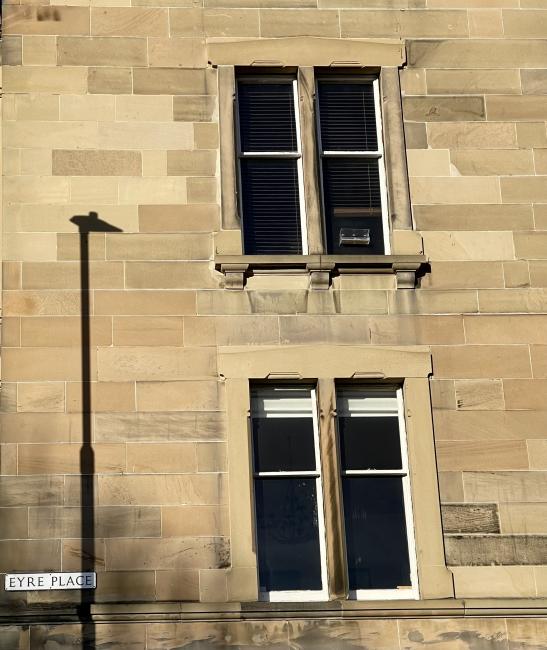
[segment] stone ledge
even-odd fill
[[[343,274],[395,274],[397,278],[397,288],[412,289],[416,287],[416,278],[418,271],[426,269],[427,258],[421,255],[266,255],[227,255],[215,257],[215,268],[226,276],[225,288],[231,290],[243,290],[248,276],[260,274],[285,274],[308,273],[310,278],[310,290],[328,290],[333,276]]]

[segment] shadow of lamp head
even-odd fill
[[[123,232],[121,229],[99,218],[98,213],[91,210],[88,215],[76,215],[70,218],[70,221],[78,227],[80,234],[87,234],[93,232]]]

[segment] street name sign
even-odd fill
[[[18,573],[5,575],[5,591],[12,591],[51,590],[71,590],[96,589],[96,572],[74,572],[70,573],[62,572],[59,573]]]

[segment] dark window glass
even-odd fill
[[[338,422],[340,441],[342,470],[365,470],[369,469],[382,470],[393,470],[402,468],[398,417],[373,417],[339,417]]]
[[[322,157],[322,169],[328,253],[361,254],[384,254],[384,248],[379,169],[378,159],[338,157]],[[341,231],[369,229],[370,243],[366,245],[344,242]]]
[[[259,472],[311,470],[316,470],[313,423],[312,418],[286,418],[253,418],[254,471]]]
[[[255,492],[257,528],[257,545],[260,587],[264,591],[304,590],[318,590],[322,589],[316,486],[316,480],[303,478],[281,478],[263,479],[255,479]]]
[[[246,254],[302,254],[302,243],[297,166],[296,159],[241,159],[241,176],[244,231],[244,246]]]
[[[366,589],[391,589],[401,586],[410,586],[411,582],[402,483],[402,477],[346,477],[342,478],[343,490],[346,542],[349,584],[351,590]]]
[[[378,148],[373,87],[371,83],[336,83],[323,81],[318,84],[321,142],[323,151],[376,151]]]
[[[238,87],[239,118],[241,151],[246,152],[260,152],[297,151],[297,145],[293,87],[291,83],[264,83],[260,84],[239,82]]]

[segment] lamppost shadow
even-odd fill
[[[98,213],[93,211],[86,215],[76,215],[70,218],[71,222],[78,226],[79,234],[80,262],[81,330],[81,399],[82,421],[82,445],[80,451],[80,499],[81,521],[81,572],[91,572],[95,571],[95,511],[94,506],[95,488],[94,484],[95,474],[95,460],[92,442],[91,363],[90,328],[90,280],[89,257],[89,233],[123,232],[122,230],[99,218]],[[95,600],[93,591],[82,590],[78,612],[79,619],[82,627],[82,649],[87,650],[94,650],[96,646],[96,633],[91,614],[91,607]]]

